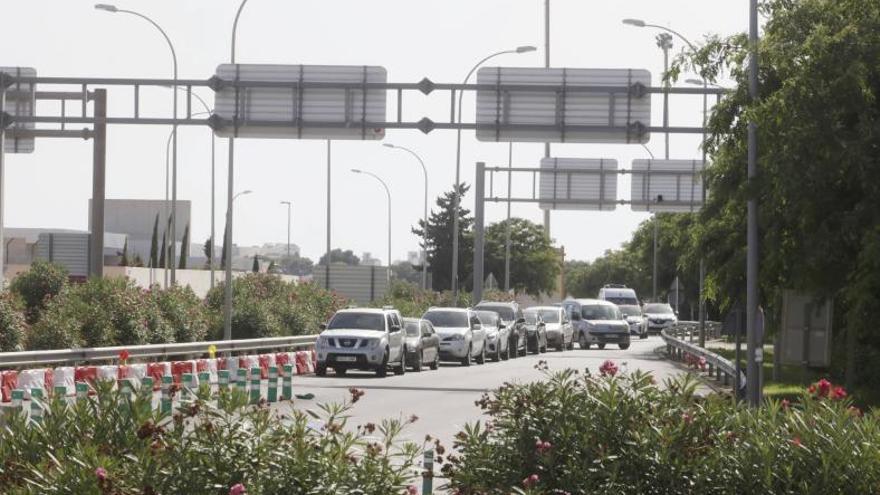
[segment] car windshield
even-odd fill
[[[541,317],[545,323],[559,323],[559,313],[557,310],[545,309],[540,311]]]
[[[635,305],[623,305],[618,307],[622,313],[627,316],[641,316],[642,312],[640,307]]]
[[[671,306],[667,304],[647,304],[645,307],[645,313],[660,314],[669,314],[673,313]]]
[[[488,311],[477,311],[476,313],[478,317],[484,325],[490,326],[497,326],[498,315],[497,313]]]
[[[341,312],[333,316],[327,327],[329,330],[338,329],[353,329],[366,330],[385,331],[385,319],[383,314],[379,313]]]
[[[605,300],[620,306],[627,305],[633,305],[637,306],[639,304],[638,300],[632,297],[612,296],[606,296]]]
[[[483,304],[480,305],[476,306],[475,310],[476,309],[487,311],[492,311],[496,313],[500,316],[502,320],[509,322],[514,320],[514,312],[512,308],[505,305]]]
[[[405,326],[406,334],[411,337],[416,337],[420,336],[419,324],[419,320],[408,320],[410,321],[405,321],[404,326]]]
[[[585,320],[613,320],[620,319],[617,308],[609,305],[590,305],[582,307],[582,315]]]
[[[538,314],[537,311],[531,310],[526,310],[523,314],[527,325],[535,325],[537,322],[537,318]]]
[[[422,317],[431,322],[434,327],[459,327],[457,328],[469,327],[467,313],[456,311],[429,311]]]

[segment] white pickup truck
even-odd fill
[[[406,351],[401,318],[398,311],[390,308],[379,309],[365,308],[339,310],[322,329],[316,343],[317,363],[316,372],[317,376],[325,376],[328,368],[332,368],[336,374],[342,376],[350,369],[373,371],[382,378],[387,375],[388,368],[392,367],[395,374],[401,375],[405,374],[405,361]]]

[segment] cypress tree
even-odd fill
[[[187,263],[187,259],[189,251],[189,239],[190,227],[188,223],[185,228],[184,234],[182,239],[182,243],[180,253],[180,259],[178,267],[180,269],[186,269]]]
[[[150,253],[149,264],[150,262],[150,267],[157,267],[158,265],[159,248],[158,247],[158,224],[159,214],[157,213],[155,217],[153,230],[152,233]]]

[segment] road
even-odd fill
[[[475,365],[467,368],[451,363],[442,363],[439,371],[431,371],[427,368],[419,373],[409,371],[403,376],[390,375],[385,378],[376,378],[373,374],[350,372],[345,377],[335,377],[331,370],[326,377],[308,376],[297,377],[294,381],[295,394],[313,393],[314,400],[295,400],[293,407],[300,409],[314,408],[317,403],[341,402],[350,396],[348,389],[353,387],[363,390],[365,394],[354,407],[350,427],[369,422],[377,423],[383,418],[398,416],[406,418],[414,414],[420,419],[405,430],[406,438],[420,443],[428,433],[449,447],[453,438],[465,423],[481,419],[481,410],[473,403],[485,393],[507,382],[529,382],[543,379],[543,374],[534,368],[539,360],[546,360],[551,371],[568,368],[596,370],[607,359],[613,360],[625,370],[639,369],[652,372],[658,381],[683,372],[681,368],[661,358],[655,351],[664,344],[661,338],[655,336],[644,340],[634,339],[631,347],[624,352],[616,348],[565,351],[561,353],[552,351],[539,355],[530,355],[504,362]],[[289,403],[282,403],[275,406],[281,412],[290,407]]]

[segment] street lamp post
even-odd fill
[[[390,280],[391,266],[391,245],[392,225],[391,221],[392,207],[390,190],[386,183],[379,177],[371,172],[358,169],[350,169],[354,173],[367,175],[378,181],[384,188],[387,196],[388,206],[388,242],[387,246],[388,252],[388,270],[387,275]]]
[[[227,209],[225,227],[225,239],[224,262],[226,270],[225,290],[231,294],[232,278],[232,259],[231,255],[232,239],[232,220],[233,210],[232,206],[237,198],[243,195],[251,194],[252,190],[244,190],[232,196]],[[224,329],[224,340],[231,340],[231,322],[232,314],[231,297],[230,304],[224,304],[224,320],[230,323],[229,327]]]
[[[457,303],[458,293],[459,223],[460,195],[460,173],[461,151],[461,131],[460,127],[457,131],[456,160],[456,168],[453,201],[453,231],[452,236],[453,242],[451,283],[453,294],[453,298]],[[536,51],[536,47],[532,46],[520,46],[515,49],[496,52],[485,57],[475,64],[465,78],[463,84],[466,84],[475,71],[482,65],[489,60],[495,57],[506,54],[518,54]],[[458,100],[457,121],[461,125],[461,115],[462,99],[464,91],[460,91]]]
[[[157,23],[147,16],[137,12],[124,9],[120,9],[113,5],[107,4],[96,4],[95,9],[113,13],[120,13],[129,14],[140,18],[148,22],[159,31],[165,40],[171,52],[173,64],[173,78],[175,83],[173,87],[173,114],[175,122],[172,126],[173,135],[172,142],[173,151],[172,166],[172,180],[171,231],[172,239],[171,243],[174,247],[176,239],[176,217],[177,195],[177,159],[178,151],[177,132],[178,100],[177,88],[178,72],[178,63],[175,49],[169,37],[163,29]],[[176,249],[172,249],[170,253],[171,275],[171,284],[173,285],[176,281],[176,265],[175,261],[176,253]]]
[[[288,261],[290,261],[290,250],[291,242],[290,244],[291,232],[291,213],[292,203],[289,201],[280,201],[280,204],[287,206],[287,243],[286,250]]]
[[[427,169],[423,160],[417,153],[407,148],[388,143],[382,145],[392,149],[399,149],[409,153],[417,159],[422,168],[424,176],[424,201],[423,220],[422,259],[422,289],[427,291],[427,238],[428,216],[428,176]]]

